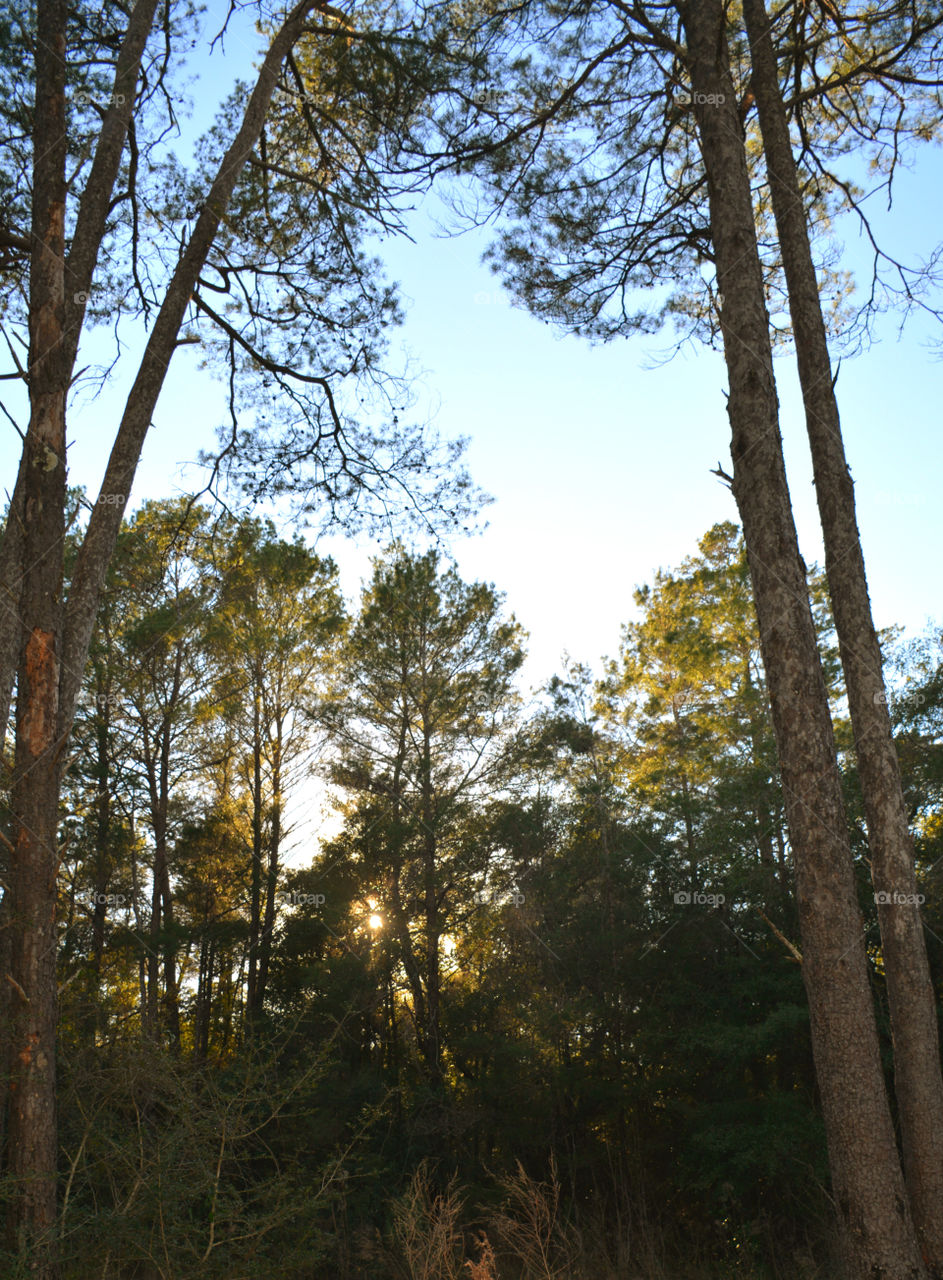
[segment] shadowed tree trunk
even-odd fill
[[[271,782],[272,796],[270,810],[270,826],[261,933],[259,943],[259,960],[256,997],[256,1012],[262,1013],[270,970],[277,903],[276,899],[282,837],[282,809],[283,805],[282,784],[283,747],[285,711],[277,702],[273,714],[274,734],[270,743],[271,761]]]
[[[818,285],[769,24],[763,0],[744,0],[744,15],[752,53],[752,87],[758,109],[771,194],[787,287],[823,534],[827,575],[853,727],[870,844],[872,877],[877,896],[894,1050],[895,1088],[899,1107],[905,1171],[915,1222],[926,1257],[936,1277],[943,1276],[943,1092],[936,1011],[916,890],[913,849],[883,680],[881,651],[874,626],[856,518],[853,484],[846,462]]]
[[[30,418],[26,442],[22,537],[23,563],[30,567],[21,584],[14,774],[11,801],[14,828],[10,894],[10,1070],[8,1126],[8,1168],[13,1183],[7,1218],[8,1246],[30,1260],[31,1273],[47,1280],[56,1274],[55,1248],[57,1134],[55,1080],[56,990],[56,900],[58,808],[58,714],[66,486],[65,405],[70,373],[61,340],[65,326],[65,276],[66,123],[65,116],[66,5],[63,0],[40,0],[37,11],[32,237],[29,320]]]
[[[721,320],[728,376],[734,492],[743,525],[759,625],[795,864],[803,954],[803,975],[809,1002],[813,1050],[827,1136],[834,1194],[851,1273],[861,1280],[915,1280],[925,1274],[919,1257],[885,1089],[828,702],[785,474],[769,334],[748,174],[724,30],[724,12],[718,0],[703,0],[679,7],[686,32],[697,125],[708,182],[711,222],[719,286],[724,299]]]
[[[132,110],[141,55],[156,7],[155,0],[138,0],[117,60],[115,87],[78,212],[69,259],[65,260],[66,140],[66,6],[62,0],[38,0],[37,17],[29,320],[30,421],[24,448],[25,469],[21,559],[0,556],[0,570],[14,583],[23,564],[19,623],[22,636],[17,669],[17,725],[12,796],[13,848],[10,894],[10,1029],[11,1069],[8,1118],[8,1168],[13,1186],[7,1217],[8,1240],[39,1280],[54,1280],[57,1137],[55,1103],[57,823],[62,749],[70,732],[101,593],[142,448],[193,290],[237,181],[260,134],[281,67],[315,2],[300,0],[271,41],[236,134],[211,185],[155,321],[113,445],[99,501],[95,505],[75,565],[65,610],[62,602],[66,486],[65,405],[77,348],[86,293],[96,264]],[[0,682],[6,700],[12,687],[13,665],[0,654]]]
[[[262,710],[261,676],[257,671],[254,675],[253,694],[252,788],[252,857],[250,891],[250,915],[248,945],[248,968],[246,992],[247,1030],[259,1012],[258,973],[262,910],[263,802],[262,761]]]

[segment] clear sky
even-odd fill
[[[670,346],[670,334],[594,348],[553,331],[512,306],[480,260],[487,233],[437,240],[431,215],[443,212],[434,199],[410,223],[416,243],[400,240],[383,251],[408,303],[408,322],[398,336],[424,370],[420,414],[436,410],[441,433],[471,437],[468,459],[473,478],[494,497],[485,534],[452,544],[464,576],[493,580],[531,636],[527,681],[536,685],[553,673],[563,652],[594,665],[617,649],[620,624],[633,615],[632,588],[695,550],[698,537],[715,521],[738,518],[731,494],[710,471],[720,462],[729,470],[729,433],[724,404],[725,373],[720,355],[693,349],[657,369],[648,366]],[[838,388],[877,623],[921,631],[929,618],[943,618],[940,569],[943,366],[927,347],[928,328],[914,322],[898,342],[892,318],[882,325],[883,340],[862,357],[843,363]],[[224,388],[194,366],[185,348],[175,357],[144,453],[131,504],[194,486],[198,472],[180,467],[213,441],[213,427],[225,419]],[[938,232],[943,169],[939,153],[926,152],[914,172],[904,174],[893,211],[880,219],[892,246],[905,258],[929,251]],[[96,491],[134,364],[131,360],[112,388],[90,404],[78,399],[70,414],[70,480]],[[777,361],[787,462],[802,550],[807,562],[822,557],[801,409],[790,356]],[[237,74],[251,75],[251,40],[233,36],[224,57],[202,58],[193,119],[205,124]],[[321,543],[340,562],[346,590],[354,595],[376,544],[333,539]],[[10,487],[20,442],[8,428],[2,454]],[[858,258],[857,233],[848,225],[850,262]],[[210,7],[217,26],[224,8],[216,1]]]

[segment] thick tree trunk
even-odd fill
[[[70,372],[75,362],[86,304],[110,210],[114,187],[135,102],[140,63],[159,0],[136,0],[118,55],[113,90],[78,212],[71,247],[65,263],[64,293],[67,320],[61,338],[61,359]],[[0,735],[5,735],[19,647],[17,636],[23,544],[23,503],[26,469],[24,452],[20,465],[0,550]]]
[[[16,746],[12,803],[15,832],[10,917],[10,981],[16,993],[10,1012],[11,1069],[7,1167],[14,1180],[6,1227],[12,1247],[29,1256],[33,1275],[43,1280],[54,1278],[57,1138],[55,1112],[56,949],[55,917],[60,754],[71,727],[101,593],[140,453],[193,289],[237,181],[261,131],[281,65],[316,3],[300,0],[270,43],[240,126],[214,180],[152,330],[113,447],[101,492],[113,500],[96,504],[77,559],[64,618],[62,608],[65,491],[65,403],[82,312],[69,312],[65,288],[66,7],[62,0],[38,0],[37,17],[29,367],[31,415],[26,444],[21,565],[31,566],[22,583],[19,624],[24,638],[19,655]],[[81,241],[84,260],[70,265],[70,284],[91,280],[133,104],[138,69],[127,61],[128,40],[146,40],[150,0],[136,7],[119,57],[114,104],[106,116],[93,168],[102,180],[90,183],[79,208],[73,252]],[[12,683],[0,662],[0,680],[7,691]],[[8,565],[15,578],[19,567],[12,553]]]
[[[732,429],[733,489],[743,523],[795,862],[803,954],[803,975],[809,1002],[812,1038],[836,1203],[851,1274],[864,1280],[914,1280],[925,1275],[918,1251],[886,1096],[828,702],[785,475],[766,309],[747,168],[719,0],[703,0],[680,7],[687,38],[695,111],[708,182],[712,231],[720,290],[724,299],[721,320],[729,382],[728,410]]]
[[[883,680],[881,651],[873,622],[855,511],[853,484],[846,462],[816,273],[764,0],[744,0],[744,15],[752,52],[752,88],[757,103],[773,207],[786,279],[824,540],[827,575],[855,739],[870,845],[873,882],[877,897],[894,1048],[895,1087],[899,1108],[906,1176],[914,1219],[924,1252],[935,1276],[943,1276],[943,1091],[936,1010],[916,889],[913,849]]]
[[[30,420],[25,448],[22,541],[23,563],[30,567],[21,584],[14,773],[11,803],[13,818],[9,981],[14,993],[9,1006],[11,1059],[8,1124],[8,1169],[12,1182],[7,1221],[8,1245],[28,1262],[31,1275],[48,1280],[55,1276],[57,1134],[55,1076],[57,1005],[56,964],[56,899],[59,771],[57,721],[60,672],[66,475],[65,404],[70,372],[60,347],[65,324],[64,288],[66,123],[65,119],[66,7],[64,0],[40,0],[37,11],[32,238],[29,311]]]
[[[7,1165],[14,1182],[7,1223],[11,1245],[29,1257],[33,1275],[48,1280],[56,1274],[53,1244],[56,1204],[55,1038],[56,1021],[55,925],[59,756],[71,726],[101,592],[142,446],[191,294],[237,180],[260,133],[281,66],[315,3],[300,0],[271,42],[234,141],[226,153],[161,307],[119,428],[102,489],[113,501],[96,504],[76,564],[64,619],[62,609],[65,490],[65,404],[81,313],[68,315],[64,262],[66,125],[65,115],[66,7],[61,0],[39,0],[37,17],[29,367],[31,414],[26,446],[21,563],[31,566],[22,586],[19,623],[24,637],[19,656],[16,747],[12,804],[15,827],[10,917],[10,981],[16,993],[10,1013],[11,1067]],[[136,7],[119,57],[113,106],[106,116],[93,169],[99,176],[82,198],[74,240],[85,256],[70,272],[70,284],[91,279],[133,104],[138,67],[127,60],[128,41],[147,39],[149,1]],[[19,566],[11,553],[7,566],[16,578]],[[12,685],[8,672],[0,668],[4,690]]]

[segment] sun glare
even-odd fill
[[[374,930],[377,930],[381,928],[384,922],[382,917],[378,914],[370,914],[368,921],[369,927]]]

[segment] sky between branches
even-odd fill
[[[698,537],[715,521],[738,518],[732,496],[710,470],[730,460],[721,355],[692,347],[667,364],[656,364],[670,348],[670,334],[591,348],[578,338],[562,337],[514,307],[480,260],[488,233],[441,239],[434,229],[443,209],[434,194],[409,220],[414,241],[388,241],[380,250],[408,305],[407,323],[393,341],[405,345],[422,372],[414,415],[433,418],[444,436],[469,435],[472,478],[495,498],[484,534],[449,544],[464,577],[493,580],[530,634],[524,682],[532,688],[553,674],[564,651],[592,665],[617,649],[620,624],[634,616],[632,588],[695,551]],[[899,341],[893,316],[879,322],[880,343],[841,367],[838,390],[876,621],[915,633],[943,615],[940,582],[943,365],[927,346],[931,330],[917,316]],[[182,348],[175,357],[145,449],[128,511],[146,499],[199,488],[204,476],[191,462],[227,418],[224,385],[198,370],[190,349]],[[912,171],[901,175],[892,212],[871,211],[891,248],[909,259],[932,249],[943,197],[943,155],[927,148]],[[223,52],[204,52],[226,9],[213,0],[206,15],[181,153],[208,123],[236,77],[248,78],[259,43],[247,21],[231,27]],[[114,383],[92,402],[79,397],[69,414],[70,481],[96,493],[135,361],[129,352]],[[801,407],[791,355],[777,358],[782,428],[800,542],[806,562],[823,558]],[[355,599],[379,543],[330,537],[317,544],[338,561],[347,595]],[[1,456],[9,489],[19,456],[19,439],[9,426],[0,438]],[[848,266],[867,265],[851,220],[844,227]],[[97,331],[79,365],[111,349],[108,331]]]

